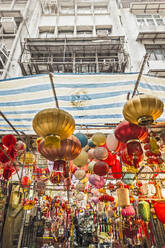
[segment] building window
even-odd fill
[[[150,45],[146,46],[146,51],[149,55],[149,60],[151,61],[160,60],[165,61],[165,46],[161,45],[163,46],[158,45],[160,46],[148,46]]]
[[[137,24],[140,26],[156,26],[165,25],[165,19],[162,18],[158,15],[136,15]]]
[[[39,30],[39,38],[54,38],[55,36],[54,31],[55,33],[55,28],[53,27],[40,27]]]
[[[94,13],[97,14],[107,13],[108,11],[108,10],[107,6],[94,6]]]
[[[80,37],[91,37],[93,35],[93,31],[91,30],[77,30],[77,36]]]
[[[80,14],[88,14],[92,13],[91,8],[91,6],[77,6],[77,13]]]
[[[61,14],[74,14],[74,7],[70,6],[61,6],[61,12],[60,10]]]
[[[74,33],[73,30],[59,30],[58,33],[58,37],[64,37],[62,38],[67,37],[73,37]]]

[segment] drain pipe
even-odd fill
[[[30,6],[31,0],[29,0],[26,6],[22,22],[20,24],[17,32],[13,43],[12,46],[11,53],[10,51],[9,57],[7,63],[5,67],[5,69],[2,75],[2,78],[0,79],[6,79],[8,72],[9,67],[10,67],[13,56],[16,49],[16,46],[20,37],[21,32],[23,27],[24,26],[27,13]]]

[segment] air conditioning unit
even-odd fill
[[[16,33],[17,27],[14,17],[1,17],[0,21],[4,31],[4,33]]]

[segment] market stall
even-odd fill
[[[162,248],[165,244],[165,125],[163,121],[164,115],[164,80],[157,86],[158,78],[144,77],[140,84],[138,89],[143,95],[136,91],[132,97],[128,97],[128,90],[119,90],[120,86],[126,88],[131,84],[130,93],[134,89],[136,75],[119,75],[117,80],[114,75],[102,76],[103,84],[101,88],[100,83],[101,75],[97,75],[85,77],[90,83],[85,82],[83,76],[57,76],[57,83],[50,74],[50,89],[44,81],[49,76],[19,79],[25,82],[30,81],[23,95],[21,87],[16,80],[4,82],[4,88],[0,92],[2,109],[0,126],[1,130],[0,153],[0,221],[1,243],[2,248],[11,247],[79,247],[101,247],[150,247]],[[69,99],[68,89],[77,90],[76,85],[80,90]],[[14,98],[9,102],[8,95],[18,96],[18,101],[14,103]],[[41,95],[40,88],[46,93],[47,103]],[[106,89],[104,93],[98,92],[102,87]],[[113,87],[119,79],[124,81],[118,82],[119,86]],[[112,99],[108,103],[109,95],[110,90]],[[101,103],[94,102],[98,97]],[[69,80],[73,80],[73,85],[69,84]],[[49,103],[48,95],[52,95]],[[59,85],[63,79],[64,84]],[[8,90],[4,93],[6,85]],[[80,80],[80,85],[76,84]]]

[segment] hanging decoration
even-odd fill
[[[143,126],[147,126],[152,124],[156,119],[160,117],[163,111],[164,105],[162,101],[156,97],[147,95],[140,95],[136,96],[126,102],[123,108],[123,114],[125,119],[130,122],[137,125]]]
[[[43,138],[38,145],[38,151],[47,159],[51,161],[60,160],[72,160],[74,159],[80,154],[81,150],[81,146],[80,141],[73,135],[68,138],[69,139],[61,140],[60,146],[57,148],[53,146],[49,146],[45,145],[45,141]]]
[[[75,127],[75,122],[72,116],[67,112],[63,110],[55,108],[48,108],[50,109],[45,109],[36,114],[33,120],[33,128],[37,135],[42,137],[44,138],[45,146],[59,148],[60,146],[60,141],[66,139],[72,135],[74,131]]]

